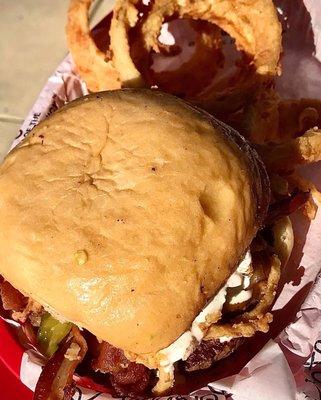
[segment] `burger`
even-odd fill
[[[43,369],[35,391],[34,399],[71,399],[75,389],[75,382],[86,378],[101,388],[111,387],[115,395],[126,396],[159,395],[175,389],[175,374],[178,369],[185,373],[206,368],[230,354],[257,331],[267,332],[272,318],[270,311],[275,295],[282,267],[287,261],[293,245],[293,232],[284,205],[270,204],[269,177],[257,154],[238,133],[206,113],[173,96],[154,90],[124,89],[91,94],[66,105],[35,127],[20,145],[8,154],[0,168],[0,250],[1,296],[3,313],[20,323],[30,343],[42,356]]]

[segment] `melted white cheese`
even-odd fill
[[[220,343],[225,343],[230,341],[234,338],[231,336],[223,336],[219,338]]]
[[[240,288],[240,291],[230,299],[230,304],[235,304],[243,302],[252,297],[252,290],[246,290],[250,284],[250,278],[248,275],[248,271],[252,261],[250,252],[248,251],[236,270],[227,281],[226,283],[193,321],[191,329],[183,334],[174,342],[166,348],[159,351],[158,354],[160,357],[160,370],[157,374],[168,374],[168,377],[173,377],[174,371],[174,363],[180,360],[186,360],[188,357],[202,340],[206,332],[206,324],[208,327],[211,325],[210,316],[221,313],[223,306],[226,301],[227,292],[228,288]],[[229,341],[233,338],[225,336],[219,339],[222,343]]]
[[[175,363],[177,361],[184,358],[189,348],[193,343],[193,336],[191,331],[187,331],[182,335],[174,342],[169,346],[159,352],[163,356],[160,365],[164,366]]]
[[[238,294],[234,296],[230,299],[229,304],[237,304],[245,302],[251,298],[252,296],[252,291],[250,290],[241,290]]]
[[[227,289],[227,285],[225,285],[216,295],[212,300],[201,312],[194,320],[192,324],[191,331],[192,335],[196,338],[199,343],[203,339],[204,334],[201,328],[201,324],[206,324],[206,318],[216,313],[220,313],[222,309],[226,299]]]

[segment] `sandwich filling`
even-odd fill
[[[252,261],[250,251],[247,251],[245,256],[238,266],[236,270],[231,276],[226,283],[194,320],[192,324],[191,329],[182,334],[176,341],[166,348],[162,350],[157,354],[160,359],[158,370],[158,377],[163,377],[158,382],[154,389],[155,392],[163,392],[173,386],[174,378],[174,365],[177,361],[181,360],[185,361],[195,350],[206,334],[209,327],[220,319],[222,315],[222,310],[225,303],[232,304],[237,304],[244,303],[250,300],[252,296],[251,281],[251,265]],[[234,337],[222,337],[222,341],[230,341]]]
[[[253,272],[251,251],[248,251],[236,270],[230,277],[225,284],[194,320],[190,329],[184,333],[168,347],[161,350],[152,358],[146,359],[126,353],[106,342],[102,342],[85,330],[80,330],[70,323],[62,323],[56,320],[38,304],[31,299],[26,298],[6,281],[1,282],[1,297],[4,310],[11,311],[11,317],[20,322],[29,342],[49,358],[44,372],[62,349],[66,352],[64,358],[70,358],[70,354],[74,354],[76,347],[80,352],[85,346],[87,356],[81,363],[82,369],[86,369],[83,364],[89,369],[99,372],[107,373],[113,387],[118,395],[124,395],[135,396],[144,392],[149,388],[155,393],[163,393],[172,387],[174,383],[174,371],[177,363],[184,363],[186,371],[208,367],[202,358],[202,346],[210,346],[211,351],[207,354],[215,354],[211,361],[221,358],[221,354],[228,355],[231,351],[226,348],[234,348],[234,335],[223,335],[218,339],[208,341],[206,337],[210,328],[221,321],[229,311],[229,307],[236,307],[239,313],[246,309],[253,300],[253,290],[257,281],[264,280],[262,275],[259,279]],[[78,342],[71,341],[70,336],[78,338]],[[72,346],[66,347],[68,340],[72,342]],[[79,341],[79,336],[86,339]],[[76,356],[78,361],[83,359]],[[86,358],[91,358],[89,362]]]

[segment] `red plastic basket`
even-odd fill
[[[20,345],[16,341],[8,324],[0,319],[0,335],[1,339],[0,350],[0,396],[1,400],[32,400],[32,392],[26,387],[23,384],[20,380],[20,368],[23,351]]]

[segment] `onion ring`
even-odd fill
[[[317,126],[321,127],[321,101],[316,99],[303,99],[297,100],[280,100],[278,109],[279,115],[279,136],[281,141],[288,140],[288,139],[303,135],[307,130]]]
[[[68,45],[79,73],[86,83],[89,91],[97,91],[109,89],[116,89],[122,87],[146,87],[148,84],[134,64],[130,54],[130,47],[128,41],[128,30],[138,22],[138,10],[135,6],[140,2],[135,0],[119,1],[115,5],[112,22],[110,30],[110,38],[111,42],[110,51],[106,54],[99,50],[91,36],[89,27],[88,14],[92,0],[71,0],[68,15],[68,21],[66,29]],[[197,56],[204,58],[204,53],[211,51],[214,44],[218,48],[218,28],[214,28],[209,32],[205,32],[197,37],[196,48]],[[189,70],[195,66],[196,62],[194,57],[187,65]],[[186,72],[186,65],[185,64],[183,70],[177,73]],[[197,63],[201,65],[199,57]]]
[[[258,303],[253,310],[243,313],[240,317],[240,321],[231,322],[231,323],[220,324],[220,323],[211,325],[204,340],[218,339],[225,336],[232,337],[252,337],[257,331],[268,332],[269,328],[269,324],[273,319],[272,315],[269,313],[270,307],[274,300],[275,296],[275,292],[280,278],[281,270],[281,263],[279,259],[275,254],[270,259],[270,270],[268,278],[261,288],[261,297]]]
[[[258,92],[252,101],[244,107],[244,113],[240,115],[238,120],[231,123],[252,142],[258,144],[262,144],[270,142],[279,143],[303,135],[307,130],[317,126],[321,126],[321,101],[316,99],[302,99],[298,100],[282,99],[280,97],[274,88],[266,88]]]
[[[165,90],[177,95],[184,97],[188,94],[198,92],[210,82],[220,66],[220,62],[209,64],[210,56],[221,59],[221,53],[219,50],[221,43],[221,32],[219,28],[215,26],[204,26],[204,21],[197,21],[198,28],[195,43],[195,51],[192,57],[180,66],[177,70],[171,71],[165,71],[156,75],[150,68],[151,57],[144,47],[140,28],[145,18],[150,10],[150,6],[145,6],[138,0],[127,0],[123,1],[116,1],[110,31],[110,46],[113,57],[113,62],[115,67],[119,73],[121,82],[123,87],[148,87],[156,85]],[[174,54],[178,49],[176,45],[170,46],[158,42],[158,49],[164,54],[170,56],[174,47]],[[131,44],[129,38],[129,32],[133,27],[137,28],[135,44]],[[194,76],[197,69],[197,77]],[[189,84],[187,89],[186,80]]]
[[[284,173],[293,171],[297,166],[316,162],[321,160],[321,129],[314,128],[307,131],[303,136],[278,144],[271,144],[261,145],[256,147],[263,160],[265,165],[269,171],[276,172],[282,172]]]
[[[113,12],[113,16],[109,33],[110,37],[110,48],[113,55],[113,63],[117,71],[118,71],[122,87],[145,87],[146,85],[144,78],[136,67],[130,53],[130,46],[128,36],[129,29],[135,27],[140,18],[137,6],[140,2],[139,0],[118,0],[115,4]]]
[[[91,35],[89,24],[89,17],[88,15],[92,0],[71,0],[68,12],[68,18],[66,28],[67,43],[77,69],[80,75],[84,80],[89,90],[94,92],[109,89],[111,90],[120,88],[121,86],[118,73],[112,63],[110,54],[106,54],[98,49]]]
[[[98,49],[91,36],[88,21],[88,12],[92,0],[71,0],[68,16],[67,33],[68,44],[79,72],[91,91],[95,91],[125,87],[145,87],[151,85],[150,78],[151,74],[147,73],[151,50],[160,51],[161,45],[157,40],[163,20],[175,16],[209,22],[217,32],[222,29],[235,39],[237,48],[245,53],[252,63],[223,85],[228,87],[219,88],[213,85],[202,91],[197,92],[196,82],[190,81],[190,85],[194,87],[185,97],[197,105],[219,116],[225,115],[238,109],[251,98],[262,82],[270,81],[279,71],[279,58],[281,50],[281,29],[272,0],[232,0],[216,1],[203,0],[196,3],[191,0],[185,0],[185,2],[157,0],[151,5],[143,5],[140,0],[120,0],[116,1],[110,29],[110,49],[106,54]],[[200,63],[200,54],[204,56],[208,69],[215,72],[215,65],[220,63],[214,53],[218,48],[217,35],[210,35],[202,33],[195,54]],[[141,56],[145,69],[137,68],[132,57],[129,39],[129,30],[134,27],[138,27],[141,36],[143,52]],[[174,74],[165,73],[160,78],[160,85],[167,89],[164,83],[170,78],[177,81],[180,75],[192,73],[196,58],[191,60]],[[262,16],[268,21],[270,29],[266,32],[261,21]],[[181,89],[178,84],[178,88],[174,86],[172,92],[180,95]],[[197,75],[206,76],[206,67],[203,73]],[[261,40],[263,34],[265,41]],[[213,49],[212,60],[210,56]]]
[[[252,102],[246,105],[244,111],[244,115],[240,123],[239,130],[253,143],[261,144],[267,142],[279,142],[279,106],[280,98],[274,88],[268,88],[258,92]]]
[[[205,20],[215,24],[226,32],[236,40],[237,48],[245,52],[252,57],[256,70],[259,75],[270,75],[275,76],[279,71],[279,58],[281,50],[281,26],[277,18],[276,10],[271,0],[203,0],[199,1],[187,0],[180,1],[156,0],[153,5],[151,11],[143,25],[142,32],[144,36],[147,51],[153,48],[157,51],[157,38],[159,34],[162,23],[165,17],[169,17],[176,13],[181,17]],[[269,24],[268,33],[266,29],[267,24],[262,24],[261,19],[263,15]]]
[[[275,8],[271,0],[231,0],[215,1],[204,0],[196,2],[191,0],[178,1],[156,0],[155,1],[142,26],[142,33],[146,50],[159,51],[157,41],[163,21],[167,18],[177,15],[181,18],[189,18],[205,20],[216,25],[235,39],[237,49],[242,51],[252,60],[255,71],[250,80],[247,73],[241,78],[239,83],[220,92],[210,88],[191,101],[211,112],[225,112],[234,110],[247,100],[253,88],[258,86],[263,81],[270,80],[280,72],[279,61],[281,50],[281,26],[278,20]],[[266,24],[262,24],[262,15],[267,22],[269,29],[265,29]],[[230,99],[233,94],[233,101]]]

